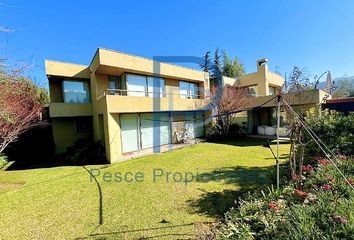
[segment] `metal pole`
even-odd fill
[[[277,189],[279,189],[279,181],[280,183],[279,174],[279,138],[280,120],[280,105],[281,97],[282,96],[278,95],[277,100],[277,127],[276,131],[277,139],[277,149],[276,166],[276,171],[277,185]]]

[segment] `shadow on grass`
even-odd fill
[[[83,164],[79,164],[71,163],[62,159],[62,158],[57,157],[59,158],[55,158],[43,160],[37,160],[39,161],[33,160],[27,161],[22,159],[18,159],[3,167],[3,170],[8,171],[28,170],[35,169],[53,168],[58,167],[73,166],[77,166],[82,167],[88,165],[104,165],[109,163],[107,162],[100,162],[96,161],[90,162]]]
[[[216,191],[209,192],[202,189],[198,189],[203,192],[198,199],[189,200],[187,202],[192,208],[193,213],[201,214],[216,218],[223,218],[225,213],[232,207],[237,207],[238,203],[238,200],[243,198],[251,192],[263,190],[272,185],[276,185],[276,165],[265,167],[233,167],[217,169],[207,173],[202,174],[207,181],[221,181],[227,184],[233,184],[237,185],[238,190],[232,190],[228,189],[220,192]],[[286,163],[280,164],[280,176],[287,168]],[[279,157],[282,160],[288,159],[289,154],[283,154]],[[276,160],[273,158],[265,158],[265,160]],[[246,145],[254,142],[254,140],[248,143],[243,144]],[[263,143],[265,141],[256,141],[259,143]]]
[[[219,144],[223,144],[241,147],[256,146],[261,146],[267,143],[267,139],[261,138],[242,137],[241,137],[234,139],[216,140],[209,141],[207,142]],[[284,142],[280,141],[280,144],[289,144],[288,142]],[[276,144],[274,141],[270,141],[271,145],[275,145]]]
[[[269,186],[273,183],[272,176],[275,170],[275,166],[270,166],[268,167],[236,167],[219,169],[204,174],[207,176],[215,176],[209,178],[209,181],[221,181],[227,184],[237,184],[238,190],[232,190],[228,189],[220,192],[216,191],[209,192],[202,189],[198,189],[203,192],[198,199],[186,201],[192,208],[194,213],[206,215],[215,218],[222,218],[227,211],[232,207],[236,207],[238,199],[242,198],[250,192],[262,189],[262,187]]]
[[[98,221],[99,226],[103,224],[103,197],[102,190],[101,186],[94,175],[93,175],[91,171],[89,170],[84,166],[85,167],[83,167],[94,180],[96,184],[98,193],[99,194],[98,213],[99,216]]]
[[[180,224],[172,225],[170,224],[167,226],[154,227],[148,228],[135,229],[127,230],[116,231],[100,233],[95,233],[91,234],[86,237],[81,237],[76,239],[88,239],[95,238],[104,239],[107,237],[119,236],[120,235],[134,233],[140,233],[138,232],[145,233],[151,231],[180,228],[191,226],[198,224],[211,224],[214,222],[190,222],[192,223]],[[174,233],[165,233],[167,234],[156,235],[137,238],[138,239],[150,239],[166,237],[173,237],[173,239],[182,239],[179,237],[188,237],[188,239],[192,239],[190,238],[194,236],[194,234]]]

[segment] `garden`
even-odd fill
[[[270,188],[266,190],[255,191],[247,196],[238,200],[236,205],[224,215],[218,224],[214,225],[205,238],[210,239],[345,239],[354,239],[354,203],[353,199],[354,193],[354,162],[352,157],[354,140],[354,115],[345,116],[337,112],[325,110],[311,109],[304,119],[311,132],[304,133],[302,146],[290,146],[290,162],[282,166],[282,177],[280,189]],[[327,149],[334,157],[329,154],[324,154],[314,139],[309,136],[314,133]],[[294,131],[298,131],[295,126]]]
[[[242,138],[244,139],[202,143],[164,153],[147,156],[124,162],[104,165],[72,166],[33,165],[23,169],[16,168],[13,162],[9,162],[0,172],[0,205],[1,219],[0,224],[1,238],[8,239],[145,239],[153,238],[164,239],[194,239],[209,231],[209,227],[216,223],[234,205],[236,200],[247,192],[262,185],[271,185],[274,172],[274,159],[270,150],[264,147],[265,139]],[[179,181],[178,176],[171,175],[167,178],[167,173],[192,173],[195,177],[198,173],[200,181],[196,179],[190,182]],[[289,149],[289,144],[281,144],[281,162],[285,163]],[[144,174],[143,182],[139,177],[139,172]],[[90,174],[96,175],[97,183]],[[121,182],[115,179],[120,176]],[[154,171],[156,176],[154,181]]]

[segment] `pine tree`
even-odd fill
[[[211,79],[211,85],[218,86],[222,81],[222,64],[220,60],[220,51],[218,47],[215,51],[215,52],[212,69],[211,76],[210,81]]]
[[[233,60],[229,58],[229,57],[225,50],[222,51],[223,57],[223,76],[234,78],[238,77],[244,74],[245,70],[243,65],[237,57]]]
[[[204,63],[202,64],[200,64],[200,66],[204,72],[209,72],[212,63],[211,62],[210,55],[210,51],[207,51],[205,55],[204,56]]]

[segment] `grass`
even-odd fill
[[[209,222],[214,222],[228,210],[242,193],[261,183],[269,184],[269,177],[275,162],[269,149],[262,147],[265,140],[245,139],[244,140],[219,143],[204,143],[185,148],[115,164],[83,167],[71,166],[5,171],[0,171],[0,210],[1,214],[0,229],[2,238],[9,239],[145,239],[151,238],[166,239],[190,239]],[[143,182],[105,182],[102,174],[117,173],[144,173]],[[197,173],[200,181],[184,182],[174,182],[172,173],[167,178],[167,172],[182,173],[191,172],[195,177]],[[96,177],[97,182],[93,180],[88,171],[93,168],[100,168],[101,175]],[[162,169],[164,175],[153,180],[153,169]],[[289,146],[281,144],[281,156],[285,159]]]

